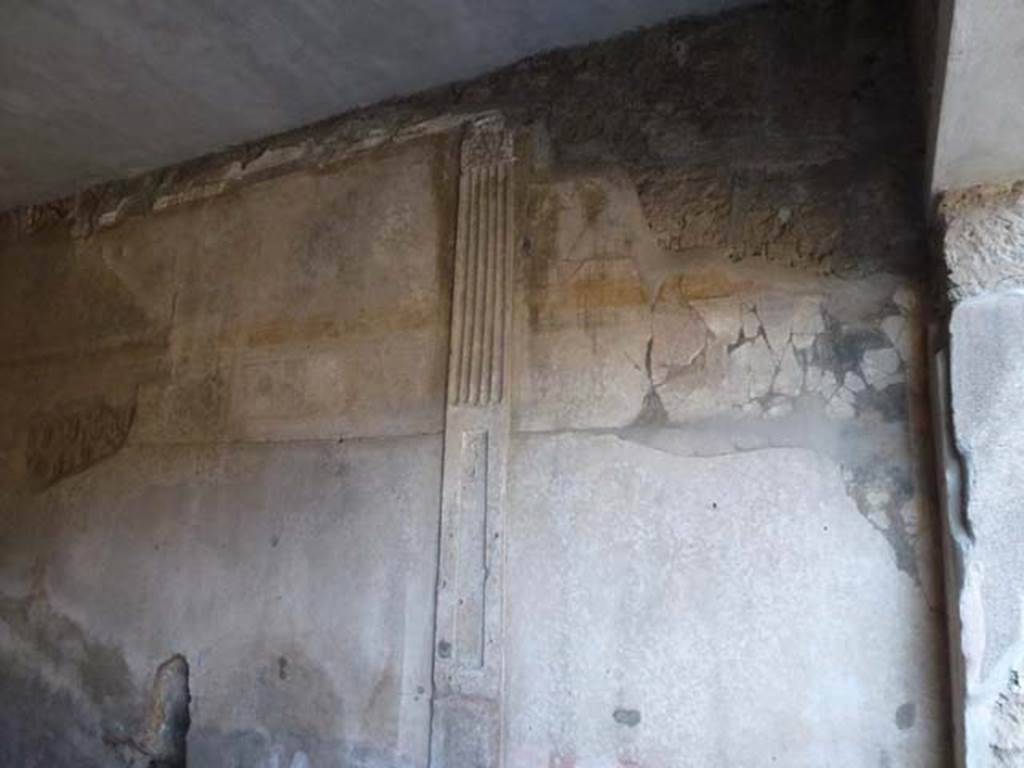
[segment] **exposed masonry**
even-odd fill
[[[128,768],[187,768],[187,737],[191,722],[190,712],[189,669],[187,660],[181,654],[173,656],[160,664],[155,673],[150,691],[143,735],[138,739],[128,737],[106,736],[105,741],[118,756],[122,764]]]
[[[147,724],[144,748],[149,760],[148,768],[185,768],[187,761],[187,736],[190,725],[189,665],[182,655],[175,655],[160,665],[156,672],[150,697],[150,708]]]
[[[996,186],[983,186],[945,193],[939,207],[939,215],[942,234],[942,249],[948,274],[950,298],[955,301],[989,292],[1024,288],[1024,181]]]
[[[905,214],[916,201],[906,185],[873,179],[851,160],[851,153],[865,160],[897,139],[887,174],[918,170],[920,160],[909,146],[906,119],[915,97],[910,83],[897,76],[906,53],[898,43],[900,21],[890,8],[849,8],[829,1],[724,14],[715,22],[684,20],[585,47],[538,56],[492,75],[353,112],[321,123],[131,179],[100,185],[59,201],[16,209],[3,215],[0,236],[34,232],[63,222],[79,237],[134,216],[194,202],[301,169],[324,170],[368,152],[461,126],[484,112],[499,109],[515,124],[548,123],[553,150],[568,164],[618,162],[631,169],[658,240],[669,252],[689,253],[693,248],[726,245],[735,261],[758,258],[792,266],[843,274],[864,273],[868,267],[913,268],[906,246],[922,236]],[[874,26],[878,33],[858,40],[839,39],[850,30]],[[760,25],[776,25],[776,37],[756,34]],[[819,71],[808,73],[804,62],[819,58]],[[801,40],[799,56],[789,49],[789,38]],[[756,214],[748,219],[734,216],[746,206]],[[778,72],[766,82],[766,65]],[[804,115],[798,131],[793,115]],[[885,197],[892,207],[874,205]],[[872,215],[875,227],[863,226]],[[836,46],[849,49],[833,56]]]

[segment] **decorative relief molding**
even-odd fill
[[[484,405],[503,402],[505,387],[505,360],[508,326],[508,286],[513,240],[514,192],[512,182],[513,155],[511,132],[495,127],[493,120],[487,120],[483,128],[474,127],[463,142],[460,182],[449,378],[449,403],[455,405]]]
[[[31,204],[0,213],[0,242],[12,241],[61,224],[68,224],[73,238],[85,237],[98,230],[114,226],[130,217],[139,216],[214,197],[251,184],[303,169],[320,169],[348,161],[387,146],[394,146],[459,129],[469,121],[481,128],[473,138],[477,145],[464,151],[470,164],[478,155],[485,164],[496,152],[503,153],[510,163],[513,145],[500,136],[501,116],[491,110],[469,114],[449,114],[429,118],[401,127],[388,121],[372,127],[364,127],[362,115],[349,114],[296,132],[235,147],[207,158],[153,171],[137,177],[101,183],[72,196],[38,204]],[[482,130],[490,125],[496,129],[490,132]]]
[[[442,489],[441,538],[436,605],[433,713],[431,731],[431,767],[436,768],[497,768],[501,761],[501,724],[503,653],[504,528],[506,505],[506,469],[510,429],[510,411],[507,384],[510,379],[511,282],[514,241],[514,136],[500,117],[488,117],[470,125],[462,142]]]
[[[458,529],[459,568],[456,589],[458,596],[456,622],[456,662],[461,669],[482,669],[484,665],[484,617],[486,610],[485,582],[487,571],[486,553],[488,454],[489,434],[485,431],[462,432],[459,493],[459,514],[461,519]]]
[[[513,163],[515,159],[513,134],[506,129],[503,115],[493,114],[481,118],[474,122],[472,127],[464,139],[462,146],[462,170],[496,165]]]

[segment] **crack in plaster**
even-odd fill
[[[876,350],[896,350],[894,340],[881,330],[862,324],[849,326],[819,306],[821,330],[808,334],[798,343],[795,327],[772,331],[783,345],[771,341],[766,321],[757,302],[743,303],[739,311],[748,312],[757,325],[741,321],[735,338],[724,342],[727,358],[749,345],[763,342],[772,362],[766,391],[751,390],[747,404],[734,405],[731,413],[684,425],[674,422],[659,391],[671,381],[706,368],[709,350],[717,339],[703,315],[682,297],[673,297],[672,304],[695,312],[704,330],[703,344],[682,363],[660,362],[665,373],[659,380],[655,375],[655,346],[660,339],[654,316],[670,300],[660,296],[649,309],[650,334],[646,342],[643,367],[630,359],[630,363],[646,377],[647,387],[636,418],[626,428],[571,430],[576,433],[605,434],[678,457],[718,457],[784,448],[806,450],[831,457],[842,469],[848,494],[862,518],[885,540],[893,555],[895,567],[913,581],[934,611],[919,565],[918,547],[922,537],[905,516],[916,495],[910,467],[894,466],[886,448],[879,448],[878,437],[884,434],[884,444],[900,439],[905,418],[906,364],[901,353],[887,375],[894,381],[865,372],[866,359]],[[878,321],[905,315],[894,304],[880,307]],[[882,414],[882,423],[863,423],[868,411]],[[791,382],[782,382],[785,367],[792,358]],[[835,404],[842,402],[849,414],[838,421],[834,417],[843,413]],[[756,416],[745,410],[750,403],[759,406]]]

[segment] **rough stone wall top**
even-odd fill
[[[768,5],[707,20],[682,20],[589,46],[542,55],[478,79],[347,114],[328,121],[132,179],[94,187],[75,198],[19,209],[0,216],[0,240],[60,224],[82,235],[152,211],[163,211],[299,169],[321,171],[357,154],[455,126],[480,113],[497,109],[509,115],[510,124],[546,122],[555,159],[570,165],[618,164],[630,169],[660,244],[682,255],[710,247],[735,260],[765,260],[822,273],[858,274],[878,268],[894,271],[916,268],[915,248],[906,248],[922,235],[915,224],[920,203],[914,187],[904,180],[920,174],[922,141],[903,33],[903,15],[886,4],[855,4],[832,0]],[[710,203],[702,213],[665,205],[661,193],[669,186],[685,185]],[[775,204],[781,190],[791,199]]]
[[[1024,181],[1011,184],[975,187],[947,193],[940,204],[940,215],[943,228],[943,250],[948,273],[950,297],[955,301],[990,291],[1000,291],[1024,288]]]

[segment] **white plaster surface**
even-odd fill
[[[520,436],[515,443],[510,494],[516,506],[509,547],[509,764],[593,767],[615,765],[938,766],[943,762],[941,651],[931,640],[938,620],[920,600],[913,582],[898,570],[884,538],[861,516],[845,492],[838,465],[810,451],[775,449],[703,459],[672,455],[614,437],[578,435]],[[640,712],[638,725],[624,725],[612,716],[618,709]]]
[[[441,455],[440,436],[357,441],[212,447],[132,447],[95,470],[62,484],[16,518],[6,517],[1,539],[21,545],[3,548],[2,592],[19,597],[41,587],[49,608],[69,618],[91,641],[121,648],[138,690],[147,688],[155,660],[182,652],[191,663],[192,721],[189,766],[214,768],[228,759],[263,766],[278,752],[286,761],[302,749],[314,765],[359,764],[389,766],[424,766],[426,760]],[[76,668],[78,649],[69,643],[62,659],[45,660],[45,650],[16,635],[4,644],[24,663],[55,664],[51,675],[69,692],[81,685]]]
[[[1010,292],[982,295],[957,304],[951,320],[951,388],[955,437],[966,468],[966,486],[961,513],[968,537],[957,542],[962,564],[960,602],[962,629],[959,644],[963,658],[966,684],[965,717],[967,766],[1017,766],[1024,763],[1024,749],[1019,738],[1020,687],[1016,682],[1024,668],[1024,534],[1020,521],[1020,506],[1023,489],[1017,460],[1024,446],[1024,347],[1017,329],[1024,323],[1024,293]]]

